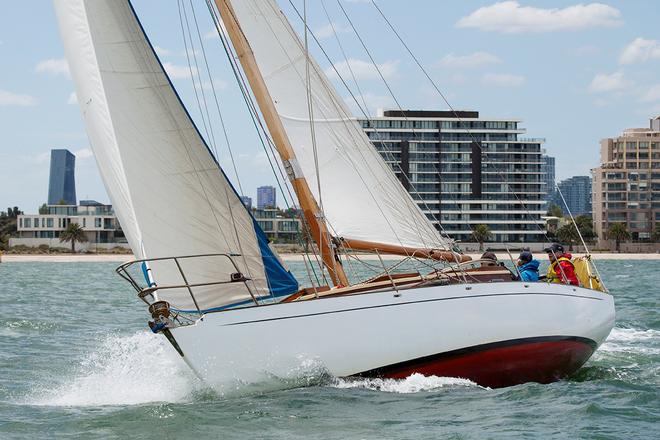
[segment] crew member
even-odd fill
[[[483,253],[480,259],[482,260],[481,265],[481,267],[499,266],[497,257],[494,252],[488,251]]]
[[[520,280],[528,282],[535,282],[539,280],[539,261],[533,258],[532,253],[528,250],[523,250],[520,254],[517,261],[518,271],[520,275]]]
[[[579,286],[579,282],[575,272],[575,268],[571,260],[572,256],[570,253],[566,253],[562,245],[558,243],[554,243],[543,250],[548,254],[548,257],[551,264],[548,269],[546,280],[553,283],[564,283]]]

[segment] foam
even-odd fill
[[[660,348],[653,346],[653,342],[660,342],[660,331],[652,329],[644,330],[632,328],[624,328],[614,327],[608,338],[598,351],[614,353],[639,353],[647,355],[651,355],[660,354]]]
[[[438,390],[447,387],[480,387],[475,383],[466,379],[449,377],[427,376],[417,373],[403,379],[363,378],[365,379],[350,378],[342,379],[338,378],[334,379],[330,386],[341,389],[360,388],[377,391],[406,394],[410,393],[429,392]]]
[[[128,336],[109,335],[104,337],[98,346],[83,358],[75,368],[72,376],[61,380],[54,388],[33,390],[33,396],[27,400],[26,404],[49,406],[80,406],[133,405],[154,402],[178,402],[191,400],[194,393],[201,388],[201,384],[169,344],[164,337],[147,332],[139,332]]]

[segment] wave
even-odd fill
[[[410,393],[429,392],[448,387],[480,387],[475,383],[467,379],[448,377],[426,376],[416,373],[404,379],[361,378],[335,378],[329,386],[341,389],[360,388],[377,391],[406,394]]]
[[[62,379],[61,383],[51,388],[33,389],[32,396],[26,403],[31,405],[46,406],[82,406],[133,405],[154,402],[179,402],[191,400],[193,395],[202,388],[201,384],[164,338],[147,332],[139,332],[129,336],[110,335],[103,338],[98,346],[82,359],[72,376]]]
[[[628,328],[614,327],[608,338],[598,350],[604,352],[637,353],[648,355],[653,355],[660,354],[660,349],[657,345],[657,342],[660,342],[660,330],[650,329],[644,330],[633,328]]]
[[[624,328],[614,327],[607,340],[608,341],[642,341],[659,338],[660,336],[660,331],[652,329],[644,330],[637,329],[633,328]]]

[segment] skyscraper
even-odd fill
[[[574,176],[557,183],[561,194],[556,194],[554,198],[554,203],[563,209],[565,214],[569,214],[566,211],[567,206],[573,216],[584,215],[590,215],[592,211],[592,180],[590,176]],[[561,196],[562,194],[566,203],[562,200]]]
[[[545,189],[546,195],[545,200],[550,203],[553,199],[553,196],[556,190],[555,187],[555,158],[544,154],[542,157],[542,172],[543,180],[545,183]]]
[[[240,198],[242,202],[246,207],[249,211],[252,207],[252,198],[247,196],[240,196]]]
[[[63,201],[68,205],[76,205],[75,172],[75,157],[71,152],[66,149],[51,149],[50,170],[48,200],[48,205],[55,205]]]
[[[263,186],[257,188],[257,209],[263,209],[269,207],[276,208],[276,189],[272,186]]]

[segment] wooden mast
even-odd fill
[[[215,0],[216,5],[260,109],[277,150],[283,162],[292,186],[295,191],[312,236],[318,247],[324,264],[335,286],[339,285],[348,286],[348,279],[330,241],[330,234],[323,215],[298,164],[296,157],[260,71],[249,43],[241,29],[231,4],[230,0]]]

